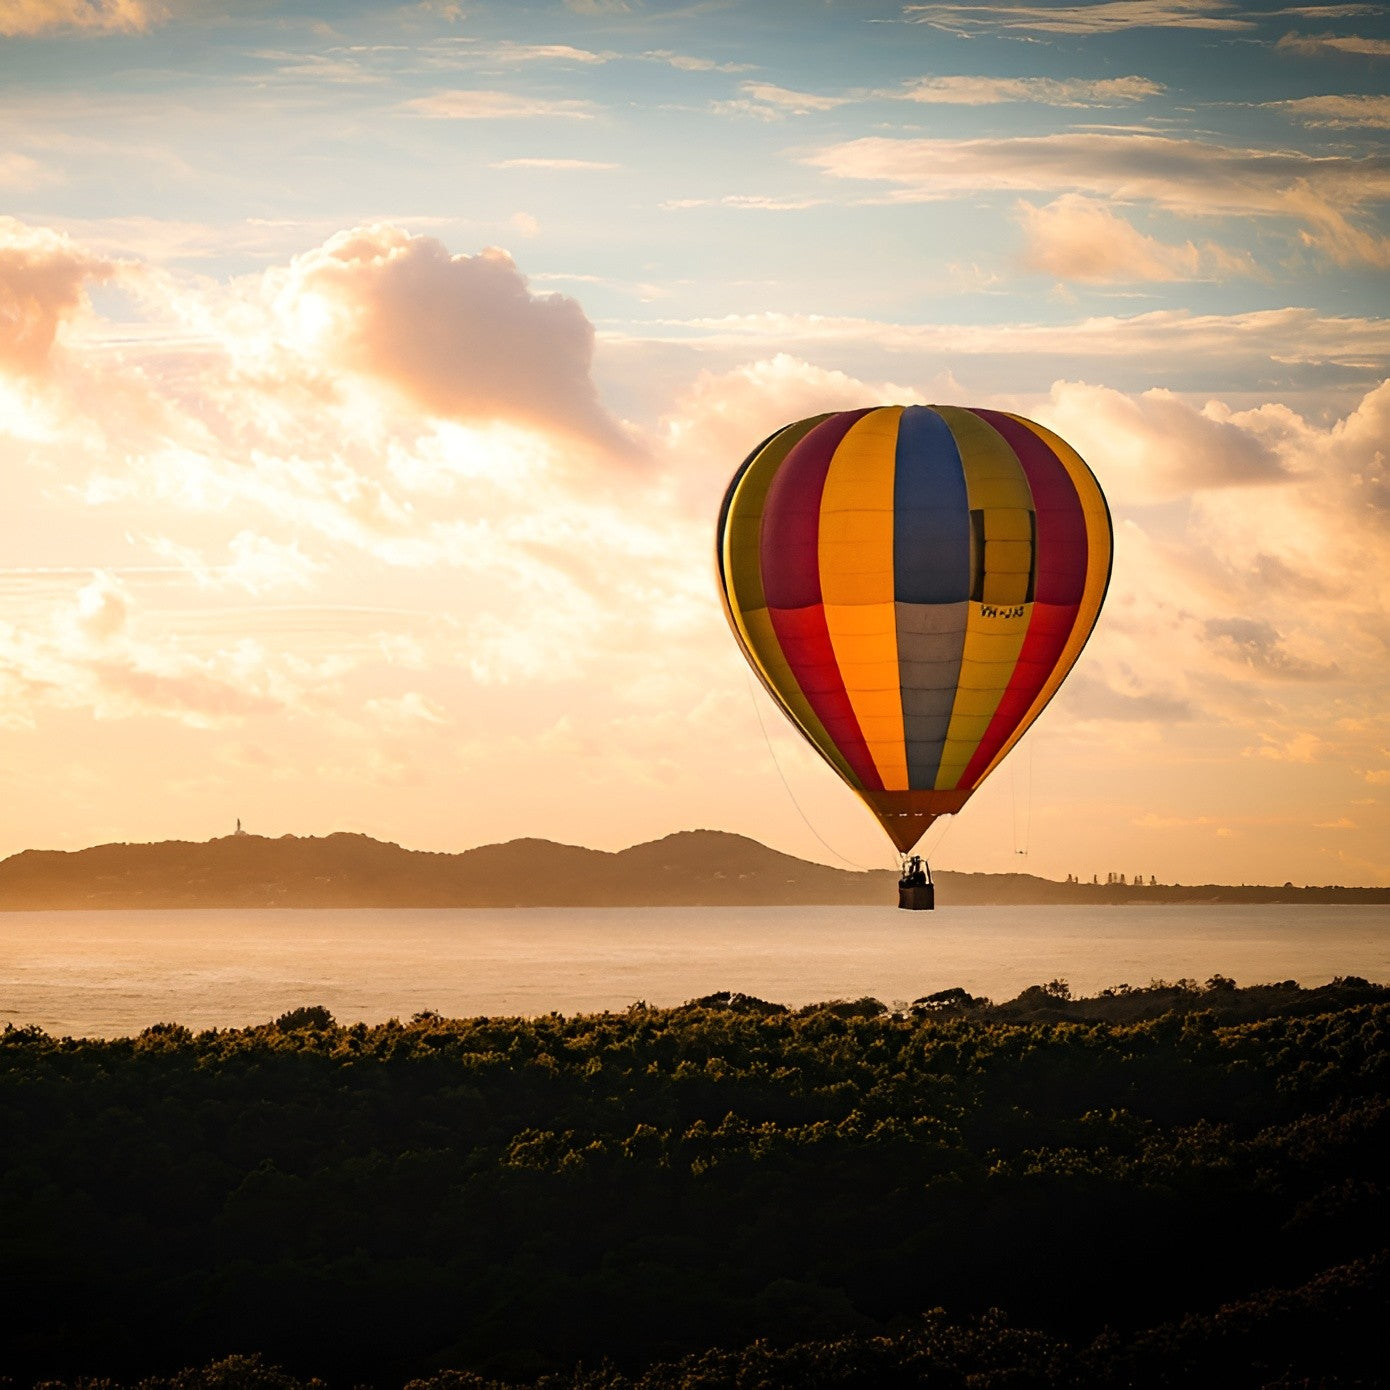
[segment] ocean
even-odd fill
[[[1227,975],[1242,986],[1291,979],[1310,987],[1343,974],[1390,982],[1390,906],[950,906],[931,913],[906,913],[891,907],[74,911],[0,913],[0,1022],[39,1026],[53,1035],[128,1036],[158,1022],[178,1022],[195,1030],[256,1024],[303,1004],[324,1004],[340,1022],[378,1021],[432,1010],[448,1016],[565,1014],[622,1009],[639,1000],[664,1007],[726,989],[793,1006],[870,995],[892,1005],[955,985],[1002,1002],[1030,985],[1065,978],[1078,996],[1120,983]]]

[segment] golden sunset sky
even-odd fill
[[[804,857],[879,867],[896,861],[872,818],[753,687],[719,609],[711,559],[716,511],[729,476],[759,439],[801,415],[886,402],[939,402],[1017,410],[1062,433],[1095,470],[1115,514],[1115,578],[1095,635],[1063,692],[960,817],[935,826],[926,843],[941,868],[1237,882],[1390,883],[1390,333],[1387,323],[1390,15],[1382,4],[1248,5],[1216,0],[1111,0],[1066,6],[762,0],[313,4],[292,0],[0,0],[0,852],[225,834],[360,831],[417,848],[452,850],[528,835],[611,849],[696,826],[738,831]]]

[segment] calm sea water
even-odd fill
[[[379,1021],[431,1009],[447,1015],[571,1013],[622,1009],[637,1000],[668,1006],[726,988],[790,1005],[871,995],[892,1004],[955,985],[1002,1001],[1029,985],[1064,977],[1079,994],[1114,984],[1226,974],[1242,985],[1289,979],[1311,986],[1348,973],[1390,982],[1390,906],[1044,907],[956,908],[914,915],[887,908],[68,911],[0,913],[0,1022],[37,1025],[54,1034],[120,1037],[161,1021],[201,1028],[256,1024],[305,1003],[325,1004],[340,1021]]]

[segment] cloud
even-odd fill
[[[405,103],[405,108],[432,119],[486,120],[555,118],[572,119],[592,119],[600,109],[593,103],[583,100],[534,98],[515,93],[487,90],[450,90],[411,100]]]
[[[1232,0],[1100,0],[1099,4],[1031,6],[1018,5],[927,3],[906,5],[903,13],[911,22],[927,24],[957,34],[973,34],[991,29],[1060,34],[1102,34],[1141,28],[1203,29],[1236,32],[1256,28],[1254,21],[1241,14],[1241,7]]]
[[[753,70],[756,65],[747,63],[721,62],[701,57],[682,54],[668,50],[650,50],[640,55],[643,59],[664,63],[680,71],[702,72],[711,71],[727,74],[734,74]]]
[[[1390,40],[1370,38],[1352,35],[1336,35],[1328,33],[1304,35],[1291,32],[1282,37],[1275,46],[1279,50],[1309,57],[1336,55],[1375,57],[1390,56]]]
[[[1266,109],[1279,110],[1308,125],[1321,127],[1390,129],[1390,96],[1378,95],[1323,95],[1264,103]]]
[[[742,99],[715,103],[715,110],[722,113],[755,115],[765,119],[777,119],[785,115],[802,116],[825,112],[849,103],[853,98],[797,91],[762,82],[743,82],[740,89],[744,95]]]
[[[364,703],[364,714],[372,725],[388,733],[400,733],[422,725],[442,725],[450,722],[438,705],[417,691],[408,691],[398,696],[373,698]]]
[[[139,0],[6,0],[0,7],[0,36],[11,37],[31,36],[65,29],[94,33],[140,32],[168,17],[167,5]]]
[[[0,370],[36,375],[46,365],[61,325],[73,319],[86,304],[85,288],[86,282],[107,280],[117,272],[116,263],[84,250],[61,233],[30,227],[9,217],[0,217]]]
[[[609,62],[619,55],[612,52],[597,52],[563,44],[526,44],[508,41],[487,46],[486,52],[489,59],[508,63],[557,62],[584,65],[601,65]]]
[[[317,249],[295,259],[278,290],[277,309],[284,321],[304,326],[300,348],[387,383],[434,416],[466,422],[508,421],[554,431],[627,454],[631,441],[601,405],[590,374],[594,330],[577,301],[558,294],[533,295],[509,254],[493,247],[473,256],[453,255],[438,241],[384,225],[339,233]]]
[[[1310,764],[1326,759],[1334,750],[1332,745],[1311,731],[1302,730],[1285,739],[1262,733],[1262,743],[1246,750],[1246,756],[1256,757],[1271,761],[1301,764]]]
[[[0,725],[34,726],[42,706],[60,709],[89,709],[98,720],[145,716],[168,717],[193,727],[208,728],[283,709],[292,688],[283,675],[264,662],[260,648],[245,642],[203,656],[141,635],[132,619],[133,600],[128,588],[110,573],[100,572],[46,614],[46,621],[31,622],[20,628],[0,621]]]
[[[571,172],[610,171],[619,169],[621,165],[610,162],[558,157],[517,157],[490,163],[488,167],[501,170],[512,169],[536,169],[561,172]]]
[[[1195,407],[1170,391],[1156,388],[1136,396],[1099,386],[1064,381],[1054,385],[1046,408],[1047,422],[1087,456],[1105,460],[1108,477],[1116,478],[1125,497],[1136,502],[1184,496],[1200,489],[1262,486],[1286,482],[1295,475],[1274,444],[1242,425]]]
[[[918,79],[901,92],[890,94],[913,102],[975,106],[1014,102],[1024,102],[1063,107],[1104,106],[1141,101],[1164,92],[1165,87],[1148,79],[1132,76],[1099,80],[968,76],[949,76]]]
[[[226,563],[212,563],[200,550],[178,544],[167,537],[156,535],[141,537],[153,553],[174,562],[204,591],[235,589],[257,596],[290,589],[309,590],[328,567],[306,553],[297,541],[282,542],[247,529],[233,535],[227,545],[228,557]]]
[[[26,190],[54,180],[53,173],[31,157],[13,151],[0,154],[0,187]]]
[[[1085,721],[1101,721],[1135,724],[1169,725],[1190,722],[1198,715],[1190,700],[1156,689],[1125,690],[1111,683],[1111,678],[1094,671],[1084,671],[1069,677],[1067,686],[1068,706],[1076,718]]]
[[[766,353],[783,349],[841,351],[852,347],[894,354],[933,354],[947,359],[996,355],[1013,358],[1036,356],[1056,364],[1067,360],[1134,361],[1167,371],[1195,359],[1220,364],[1228,371],[1234,363],[1337,364],[1359,371],[1382,371],[1390,362],[1390,323],[1381,318],[1325,317],[1310,308],[1290,307],[1230,315],[1194,314],[1186,310],[1158,310],[1130,316],[1100,315],[1069,322],[907,323],[844,316],[769,312],[648,322],[632,335],[607,334],[607,341],[646,344],[656,341],[693,343],[708,350]]]
[[[994,191],[1069,191],[1114,201],[1143,201],[1174,212],[1192,215],[1284,216],[1302,223],[1305,240],[1340,263],[1390,264],[1390,240],[1355,227],[1342,210],[1390,199],[1390,156],[1316,156],[1293,151],[1266,152],[1161,136],[1073,132],[1046,136],[957,140],[867,137],[828,147],[809,155],[807,161],[835,178],[882,181],[900,186],[893,200],[921,201]]]
[[[1301,659],[1288,651],[1278,631],[1266,620],[1238,616],[1204,621],[1203,629],[1206,639],[1221,655],[1276,679],[1325,680],[1337,674],[1336,665],[1316,663]]]
[[[868,383],[843,372],[825,369],[784,352],[722,372],[701,371],[677,398],[660,428],[668,448],[695,458],[716,457],[725,461],[729,474],[751,447],[786,423],[826,411],[855,409],[870,403],[918,404],[923,398],[910,387],[888,383]]]
[[[99,641],[105,640],[123,631],[127,624],[130,602],[129,593],[106,572],[99,572],[77,593],[74,617],[75,624],[83,633]]]
[[[811,198],[780,198],[763,195],[726,195],[719,198],[692,198],[667,200],[658,205],[664,210],[686,210],[711,207],[727,207],[741,210],[782,212],[799,211],[823,205],[824,200]]]
[[[1053,275],[1063,280],[1096,283],[1157,282],[1258,274],[1260,270],[1248,253],[1233,253],[1209,242],[1200,248],[1190,241],[1180,246],[1162,243],[1140,232],[1102,201],[1070,193],[1043,207],[1020,201],[1018,212],[1027,242],[1022,261],[1027,268]]]

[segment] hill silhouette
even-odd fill
[[[891,905],[896,902],[895,872],[842,870],[775,851],[746,836],[696,829],[613,852],[522,838],[451,854],[410,850],[360,834],[336,833],[321,837],[234,835],[203,842],[113,843],[76,851],[27,850],[0,861],[0,910],[139,908],[667,906]],[[1064,883],[1025,874],[942,873],[936,875],[940,905],[1209,902],[1390,902],[1390,889],[1140,885]]]

